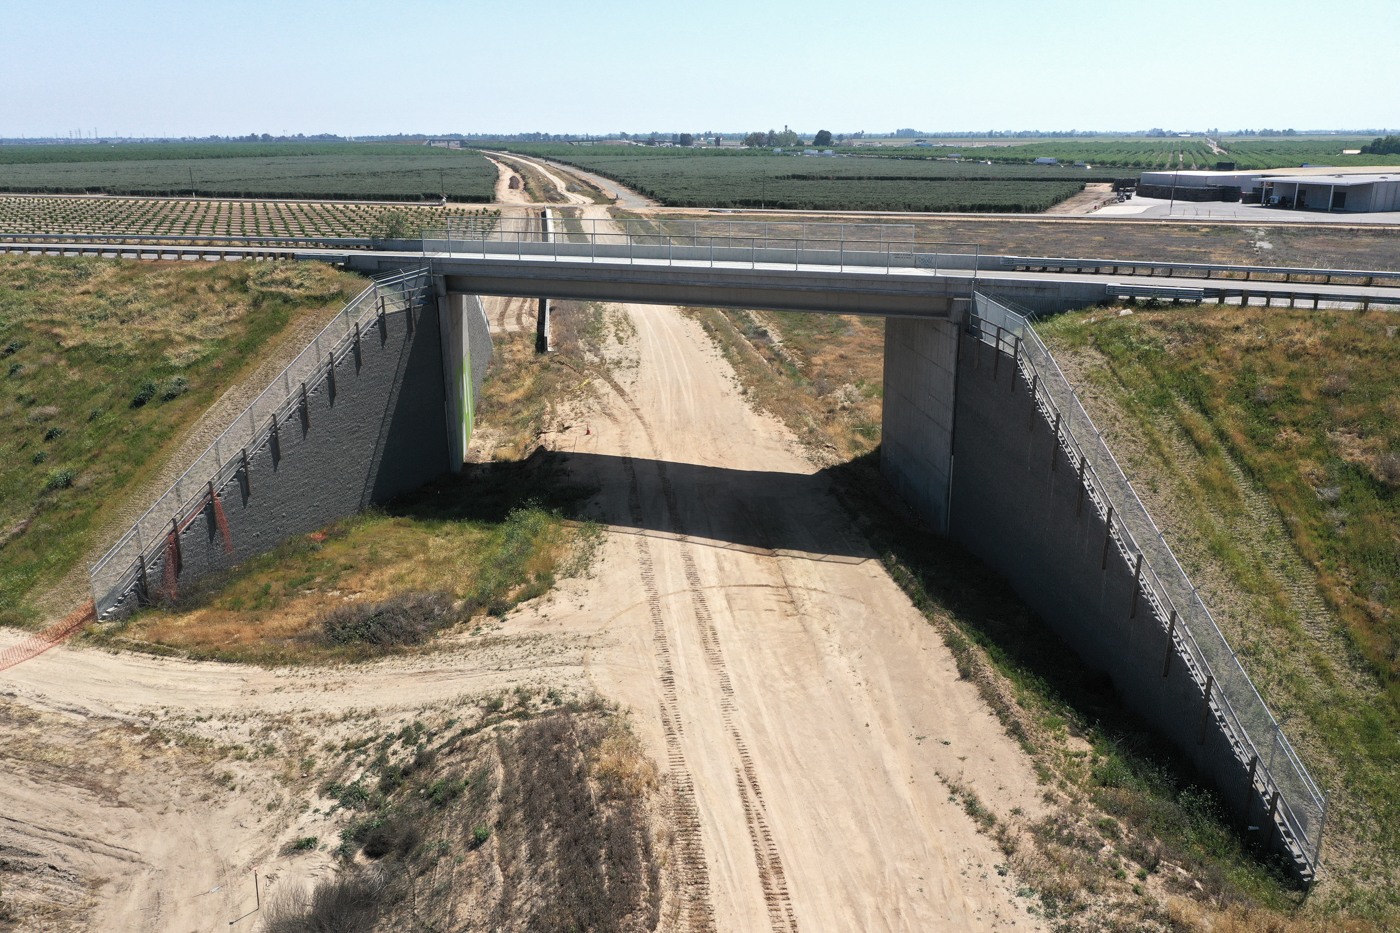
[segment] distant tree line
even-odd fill
[[[1362,147],[1361,152],[1365,154],[1380,155],[1400,154],[1400,135],[1389,135],[1377,138],[1369,145]]]

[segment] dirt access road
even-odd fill
[[[250,870],[261,867],[265,898],[290,879],[316,879],[333,871],[329,853],[289,854],[287,842],[310,835],[333,840],[337,826],[320,811],[313,766],[295,764],[323,744],[392,729],[430,709],[520,685],[601,694],[631,710],[635,728],[668,777],[684,881],[676,930],[889,931],[1036,929],[994,843],[979,832],[944,780],[966,786],[1002,819],[1034,819],[1042,810],[1032,769],[968,682],[959,680],[953,657],[851,528],[823,477],[783,426],[749,408],[730,370],[698,325],[671,307],[624,308],[632,323],[606,387],[543,442],[570,455],[570,469],[600,489],[593,507],[609,528],[593,577],[572,580],[510,614],[489,639],[454,635],[431,655],[337,668],[272,670],[63,647],[0,674],[0,800],[0,848],[24,873],[6,895],[58,904],[46,929],[217,931],[252,908]],[[255,750],[232,760],[208,752],[220,742]]]

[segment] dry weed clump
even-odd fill
[[[378,646],[410,645],[422,642],[434,632],[455,623],[459,618],[450,595],[443,593],[407,593],[373,604],[355,603],[338,606],[330,610],[320,622],[326,643],[334,645],[364,644]]]
[[[437,722],[414,721],[397,730],[343,744],[320,793],[342,817],[341,874],[309,893],[294,888],[276,898],[269,911],[278,931],[341,930],[327,920],[333,914],[353,929],[403,929],[492,929],[525,933],[585,930],[614,933],[656,929],[664,896],[664,849],[655,842],[662,814],[653,764],[645,761],[626,724],[598,700],[567,704],[553,691],[542,694],[523,689],[486,698]]]
[[[1294,917],[1270,910],[1238,905],[1233,905],[1222,910],[1186,898],[1174,897],[1167,900],[1167,910],[1174,930],[1183,933],[1379,933],[1389,927],[1369,920],[1326,917]]]

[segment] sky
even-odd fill
[[[924,131],[1261,128],[1334,129],[1400,126],[1400,91],[1376,69],[1400,31],[1400,3],[1395,0],[1224,0],[1187,6],[1125,0],[939,0],[880,2],[800,0],[543,0],[522,4],[473,0],[286,0],[123,2],[0,0],[1,137],[295,134],[722,132],[780,129],[883,132],[906,126]]]

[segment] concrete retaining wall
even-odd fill
[[[946,514],[953,436],[958,324],[948,321],[890,318],[886,320],[881,468],[899,493],[941,532],[946,531]]]
[[[383,316],[361,339],[358,349],[344,354],[330,374],[308,389],[306,402],[280,417],[277,429],[258,449],[248,451],[248,465],[217,489],[217,506],[206,497],[204,508],[181,525],[177,550],[169,536],[164,549],[148,564],[146,576],[118,605],[118,614],[135,608],[138,599],[165,593],[172,577],[166,566],[174,566],[173,582],[177,593],[200,578],[268,550],[289,537],[314,531],[330,522],[414,489],[462,464],[449,430],[454,421],[469,427],[491,345],[479,300],[459,295],[457,322],[439,320],[444,310],[435,302]],[[455,333],[466,359],[454,379],[445,379],[443,332]],[[449,387],[455,384],[469,393],[458,403],[450,402]]]
[[[956,424],[948,533],[999,572],[1015,590],[1091,667],[1110,676],[1119,699],[1175,744],[1219,791],[1227,805],[1250,825],[1267,827],[1256,835],[1280,848],[1282,834],[1268,831],[1267,801],[1250,789],[1248,766],[1232,743],[1218,713],[1205,702],[1203,673],[1191,670],[1168,635],[1171,619],[1161,617],[1139,590],[1133,558],[1107,539],[1107,516],[1087,494],[1082,496],[1077,468],[1054,438],[1053,427],[1033,402],[1012,358],[963,334],[957,375]]]

